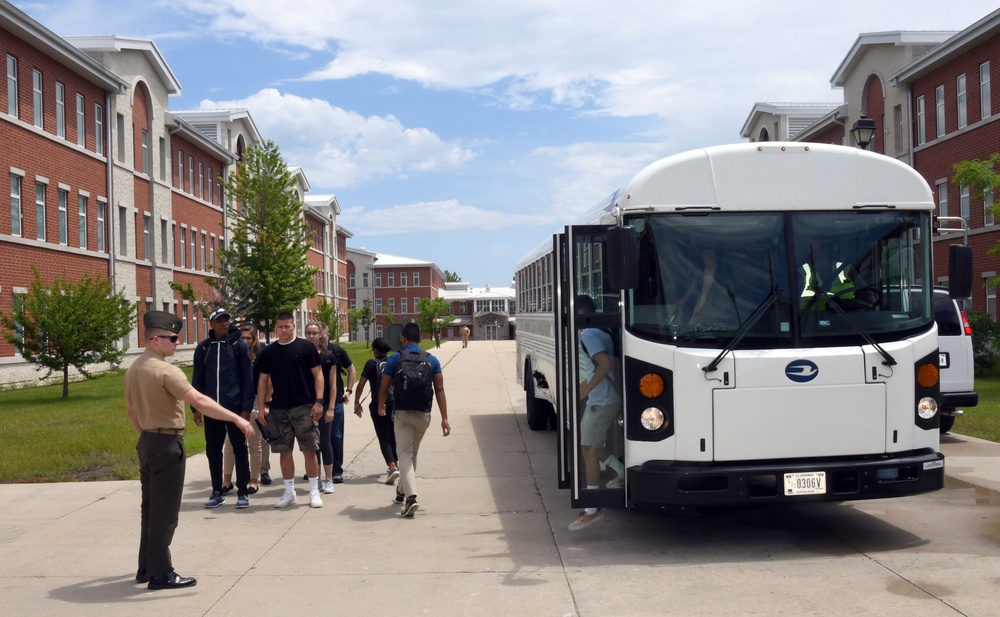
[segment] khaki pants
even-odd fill
[[[408,497],[416,495],[416,469],[419,446],[430,424],[431,414],[419,411],[405,410],[394,410],[393,416],[397,450],[399,458],[398,464],[400,472],[400,487],[405,496]]]

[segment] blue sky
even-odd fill
[[[434,0],[425,2],[372,0],[142,0],[57,0],[14,3],[57,34],[139,36],[153,39],[180,82],[183,94],[170,100],[170,109],[247,107],[263,136],[277,143],[288,164],[302,166],[314,194],[336,194],[344,212],[337,221],[355,234],[348,246],[432,261],[475,285],[509,286],[515,265],[522,256],[653,160],[693,148],[740,141],[739,132],[755,102],[840,102],[843,93],[830,87],[830,78],[860,33],[896,30],[961,30],[995,10],[996,2],[971,0],[942,5],[939,0],[747,1]]]

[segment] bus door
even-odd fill
[[[556,239],[558,295],[556,317],[557,373],[558,425],[560,449],[560,486],[571,489],[572,507],[625,506],[623,395],[620,292],[611,288],[606,267],[607,226],[569,226]]]

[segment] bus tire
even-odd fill
[[[551,414],[551,406],[548,402],[535,397],[534,381],[529,376],[528,385],[526,391],[526,411],[528,427],[534,431],[544,430],[547,428],[549,419]]]
[[[942,415],[940,418],[940,434],[944,434],[948,432],[953,428],[955,420],[955,416],[951,415]]]

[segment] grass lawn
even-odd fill
[[[0,392],[0,417],[3,427],[0,443],[0,482],[58,482],[84,480],[110,480],[139,479],[135,449],[136,435],[127,419],[122,371],[70,384],[68,400],[61,398],[62,383]],[[189,455],[203,452],[205,447],[204,433],[191,420],[189,411],[185,444]],[[343,344],[355,365],[359,376],[364,364],[372,355],[365,342]],[[190,380],[192,367],[182,367]]]

